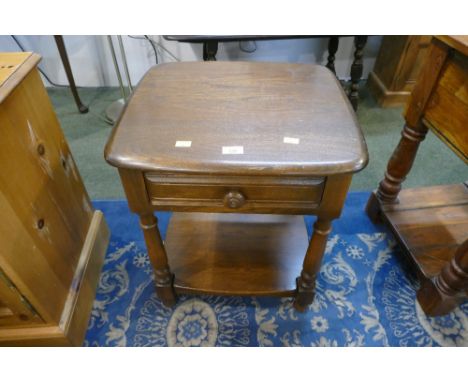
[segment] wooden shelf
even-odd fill
[[[171,269],[175,275],[174,285],[176,290],[186,293],[196,293],[242,295],[292,296],[296,289],[296,279],[300,274],[302,264],[308,245],[308,237],[303,216],[194,213],[174,213],[169,224],[165,245]]]
[[[382,204],[381,208],[383,216],[400,242],[409,253],[419,275],[429,279],[438,275],[443,267],[453,256],[458,247],[468,238],[468,188],[464,183],[455,185],[449,185],[409,189],[399,192],[399,204]]]

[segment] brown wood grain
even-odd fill
[[[391,212],[409,209],[409,206],[414,209],[431,208],[435,208],[447,206],[454,206],[463,204],[466,202],[468,195],[467,187],[463,184],[457,184],[448,186],[446,185],[431,186],[430,192],[424,187],[416,188],[412,188],[410,193],[404,191],[399,194],[399,203],[381,204],[382,211],[387,211]]]
[[[0,311],[10,316],[5,320],[0,319],[0,344],[69,344],[80,345],[85,332],[100,270],[100,263],[105,253],[108,239],[105,223],[92,226],[93,210],[91,203],[36,66],[40,56],[33,54],[21,54],[17,56],[0,53],[0,62],[13,62],[14,57],[22,57],[23,63],[17,60],[15,69],[0,85],[0,209],[4,223],[0,225]],[[77,295],[75,306],[80,312],[66,308],[71,295]],[[61,327],[65,312],[73,312],[65,330]],[[87,272],[81,274],[84,258]]]
[[[403,258],[408,259],[420,278],[421,286],[417,295],[419,303],[427,315],[446,315],[468,298],[468,197],[467,184],[407,190],[401,191],[401,185],[410,171],[420,143],[424,138],[429,128],[463,159],[467,162],[468,141],[467,129],[468,121],[468,36],[438,36],[432,39],[426,61],[413,91],[405,113],[406,123],[399,143],[389,160],[384,178],[368,200],[366,211],[374,222],[382,219],[389,224],[408,256]],[[443,162],[438,167],[427,171],[443,171]]]
[[[19,85],[26,75],[28,75],[36,66],[40,60],[40,56],[30,52],[20,52],[10,53],[0,52],[0,67],[4,67],[0,71],[0,103],[4,101],[15,88]]]
[[[409,98],[422,66],[432,36],[411,36],[402,35],[398,36],[384,36],[381,45],[373,70],[369,73],[368,86],[371,92],[381,107],[388,107],[404,105]]]
[[[174,306],[177,292],[246,295],[296,295],[296,310],[302,311],[312,302],[315,288],[315,276],[320,266],[331,221],[340,215],[353,172],[359,171],[367,162],[367,150],[353,111],[336,78],[326,69],[310,65],[253,63],[206,62],[163,65],[149,71],[138,87],[106,145],[105,156],[107,161],[118,168],[130,207],[139,217],[150,259],[154,269],[157,295],[167,307]],[[164,245],[153,214],[155,210],[182,211],[173,214]],[[319,218],[309,246],[303,218],[285,215],[316,214]],[[223,154],[223,146],[242,146],[241,153]],[[176,141],[191,141],[184,147],[176,147]]]
[[[468,61],[468,57],[455,54],[447,63],[436,86],[428,103],[424,116],[424,122],[456,153],[468,164]]]
[[[105,155],[108,162],[116,167],[162,172],[167,172],[268,175],[306,175],[315,176],[334,173],[350,173],[362,169],[367,162],[367,150],[354,113],[339,83],[328,69],[316,65],[298,64],[239,62],[187,62],[160,65],[150,70],[141,81],[137,90],[130,101],[107,146]],[[227,155],[222,153],[223,146],[242,146],[244,153],[240,155]],[[192,141],[191,148],[175,148],[176,141]],[[299,144],[283,143],[284,137],[299,138]]]
[[[190,206],[200,211],[204,209],[209,212],[228,212],[257,213],[271,211],[316,210],[321,200],[325,182],[324,178],[278,177],[246,177],[224,176],[215,177],[211,176],[165,176],[146,175],[146,181],[147,189],[152,203],[156,209],[180,210]],[[226,196],[233,192],[239,193],[243,199],[242,203],[234,207],[226,205]]]
[[[64,307],[59,325],[73,346],[81,346],[84,340],[88,326],[89,321],[100,276],[103,263],[110,237],[110,232],[103,215],[101,211],[95,211],[88,232],[89,232],[83,245],[78,265],[69,292],[66,303]]]
[[[406,105],[405,116],[406,123],[411,127],[416,128],[421,121],[428,101],[437,82],[443,67],[449,51],[448,47],[437,40],[433,39],[427,53],[425,61],[420,73],[420,76],[411,94],[411,97]]]
[[[166,245],[170,266],[175,275],[175,288],[184,292],[194,291],[208,293],[239,295],[292,295],[296,287],[295,280],[299,274],[308,243],[307,234],[303,218],[278,215],[205,214],[193,213],[174,213],[169,224],[166,240]]]
[[[43,321],[41,318],[24,297],[12,283],[10,279],[0,269],[0,295],[1,299],[0,304],[0,328],[5,326],[12,327],[32,325],[30,323],[42,323]]]
[[[436,36],[436,38],[441,41],[445,44],[467,56],[468,56],[468,35],[440,35]]]
[[[401,241],[412,258],[413,263],[420,274],[429,279],[437,276],[446,264],[453,256],[460,245],[466,240],[468,231],[468,188],[463,184],[447,185],[404,190],[400,192],[399,203],[394,205],[383,205],[384,218]]]
[[[0,158],[2,171],[0,173],[0,192],[5,203],[12,206],[18,224],[2,228],[10,232],[9,236],[4,236],[4,246],[8,248],[0,260],[0,266],[13,272],[11,279],[15,284],[28,279],[31,283],[28,289],[22,289],[28,299],[34,295],[38,298],[41,294],[33,290],[40,285],[42,293],[41,303],[36,302],[43,315],[45,311],[53,314],[53,320],[59,321],[63,306],[88,229],[92,214],[92,210],[90,202],[49,100],[37,71],[32,71],[0,106],[0,121],[2,137],[0,144]],[[46,253],[47,257],[41,260],[44,264],[33,268],[22,266],[32,260],[25,256],[28,250],[21,247],[29,242],[30,251],[37,248],[38,253]],[[31,99],[36,100],[31,107]]]

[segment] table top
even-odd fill
[[[326,175],[357,172],[367,164],[367,149],[352,107],[335,76],[325,67],[308,64],[241,62],[183,62],[158,65],[150,70],[142,80],[113,131],[105,150],[106,161],[117,167],[153,171],[215,174],[310,175]]]

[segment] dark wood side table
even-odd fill
[[[216,56],[218,49],[219,42],[245,41],[252,40],[268,40],[289,39],[318,38],[329,37],[328,51],[328,55],[326,67],[336,74],[335,69],[335,55],[338,49],[339,43],[339,38],[344,36],[322,36],[300,35],[165,35],[164,38],[169,41],[175,41],[193,43],[203,43],[203,57],[204,61],[216,61]],[[357,110],[359,98],[359,82],[362,76],[363,70],[363,62],[362,58],[367,40],[367,36],[354,36],[354,42],[355,48],[354,59],[350,70],[351,84],[348,93],[349,98],[354,110]]]
[[[367,149],[353,111],[338,81],[328,69],[317,65],[243,62],[186,62],[159,65],[148,72],[133,95],[119,123],[114,129],[105,151],[106,161],[118,168],[131,210],[139,215],[150,258],[154,267],[157,294],[168,307],[176,302],[176,292],[236,295],[295,296],[295,308],[303,311],[313,300],[316,274],[319,268],[332,220],[339,217],[353,173],[363,168],[367,162]],[[174,210],[164,244],[161,238],[154,215],[155,210]],[[304,224],[301,214],[315,214],[318,218],[309,244]]]
[[[439,36],[432,39],[426,60],[408,103],[405,115],[406,124],[403,130],[401,139],[388,163],[387,171],[377,190],[372,194],[367,206],[367,212],[373,220],[381,219],[390,226],[406,252],[407,259],[421,281],[421,287],[418,292],[418,299],[421,306],[428,315],[440,315],[448,313],[468,297],[468,184],[463,184],[411,189],[401,191],[401,185],[410,171],[420,143],[430,129],[463,160],[468,164],[468,36]],[[443,171],[443,163],[440,169],[427,169],[431,171]]]

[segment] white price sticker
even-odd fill
[[[184,148],[191,147],[192,141],[176,141],[175,146],[175,147]]]
[[[300,140],[299,138],[285,137],[283,139],[283,143],[292,144],[299,144]]]
[[[242,154],[244,153],[243,146],[223,146],[222,149],[222,154]]]

